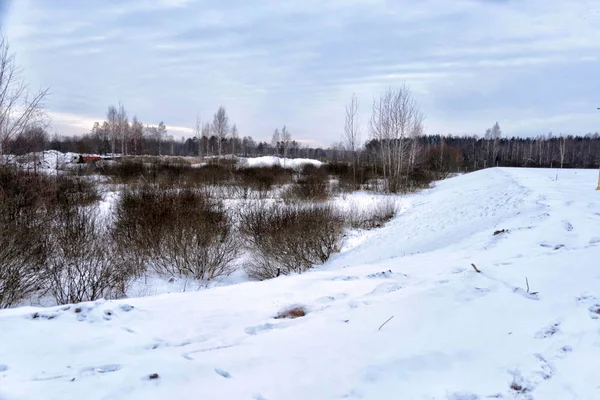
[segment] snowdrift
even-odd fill
[[[252,282],[200,291],[117,301],[103,301],[43,309],[31,307],[0,311],[0,398],[4,400],[37,399],[365,399],[600,399],[598,360],[600,356],[600,192],[594,190],[598,171],[523,169],[490,169],[440,182],[434,189],[405,197],[400,215],[357,247],[339,255],[312,272],[261,282]],[[293,319],[274,318],[283,311],[300,306],[306,314]]]

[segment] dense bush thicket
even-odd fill
[[[232,273],[244,245],[249,254],[246,270],[252,279],[266,279],[289,273],[299,273],[324,262],[338,249],[345,228],[368,229],[379,227],[394,216],[396,211],[393,203],[383,201],[364,211],[342,212],[326,201],[336,189],[346,191],[372,183],[366,178],[354,186],[354,173],[361,167],[352,169],[341,163],[323,167],[308,165],[299,170],[274,167],[236,167],[230,164],[212,162],[196,168],[177,158],[168,162],[140,159],[103,164],[92,171],[89,167],[54,176],[31,173],[8,167],[0,167],[0,308],[11,307],[33,296],[51,296],[59,304],[71,303],[124,296],[131,281],[149,273],[207,281]],[[98,215],[98,179],[86,175],[96,172],[109,177],[108,183],[118,183],[120,194],[109,215]],[[359,175],[372,178],[376,173],[365,168]],[[232,208],[226,209],[223,199],[235,199]]]
[[[210,199],[201,192],[193,189],[165,190],[153,185],[143,185],[138,187],[126,189],[122,194],[115,211],[114,239],[119,245],[124,263],[134,276],[143,274],[149,264],[158,273],[172,275],[184,275],[203,280],[213,279],[219,276],[229,274],[232,270],[232,261],[238,256],[239,246],[235,236],[234,227],[221,202]]]
[[[241,214],[240,223],[241,229],[247,240],[248,247],[254,256],[247,266],[247,272],[251,278],[260,279],[266,279],[294,272],[302,272],[310,268],[315,264],[323,264],[337,249],[343,233],[344,219],[334,208],[328,205],[302,204],[274,204],[256,203]]]

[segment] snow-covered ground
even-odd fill
[[[322,165],[322,162],[312,159],[294,158],[296,159],[285,158],[281,158],[274,156],[262,156],[264,157],[244,158],[237,158],[240,165],[252,167],[269,167],[275,165],[288,168],[297,169],[301,168],[305,165],[310,164],[319,167]]]
[[[594,191],[598,171],[526,169],[490,169],[439,182],[434,189],[406,197],[399,216],[383,228],[370,232],[368,239],[309,273],[261,282],[249,282],[194,292],[42,309],[29,307],[0,311],[0,400],[45,399],[288,399],[438,399],[461,400],[488,399],[600,399],[600,191]],[[278,312],[293,305],[305,306],[307,315],[296,319],[274,319]]]

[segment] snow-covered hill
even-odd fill
[[[402,213],[385,227],[370,234],[367,240],[310,273],[262,282],[252,282],[195,292],[119,301],[104,301],[47,309],[28,308],[0,311],[0,399],[261,399],[429,399],[471,400],[478,399],[600,399],[600,191],[594,191],[598,171],[513,169],[490,169],[441,182],[434,189],[405,197]],[[274,319],[278,312],[295,304],[306,308],[306,316],[295,319]]]

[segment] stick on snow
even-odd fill
[[[393,317],[394,319],[394,316],[392,316],[387,320],[380,326],[378,330],[381,330],[383,326],[389,322]]]

